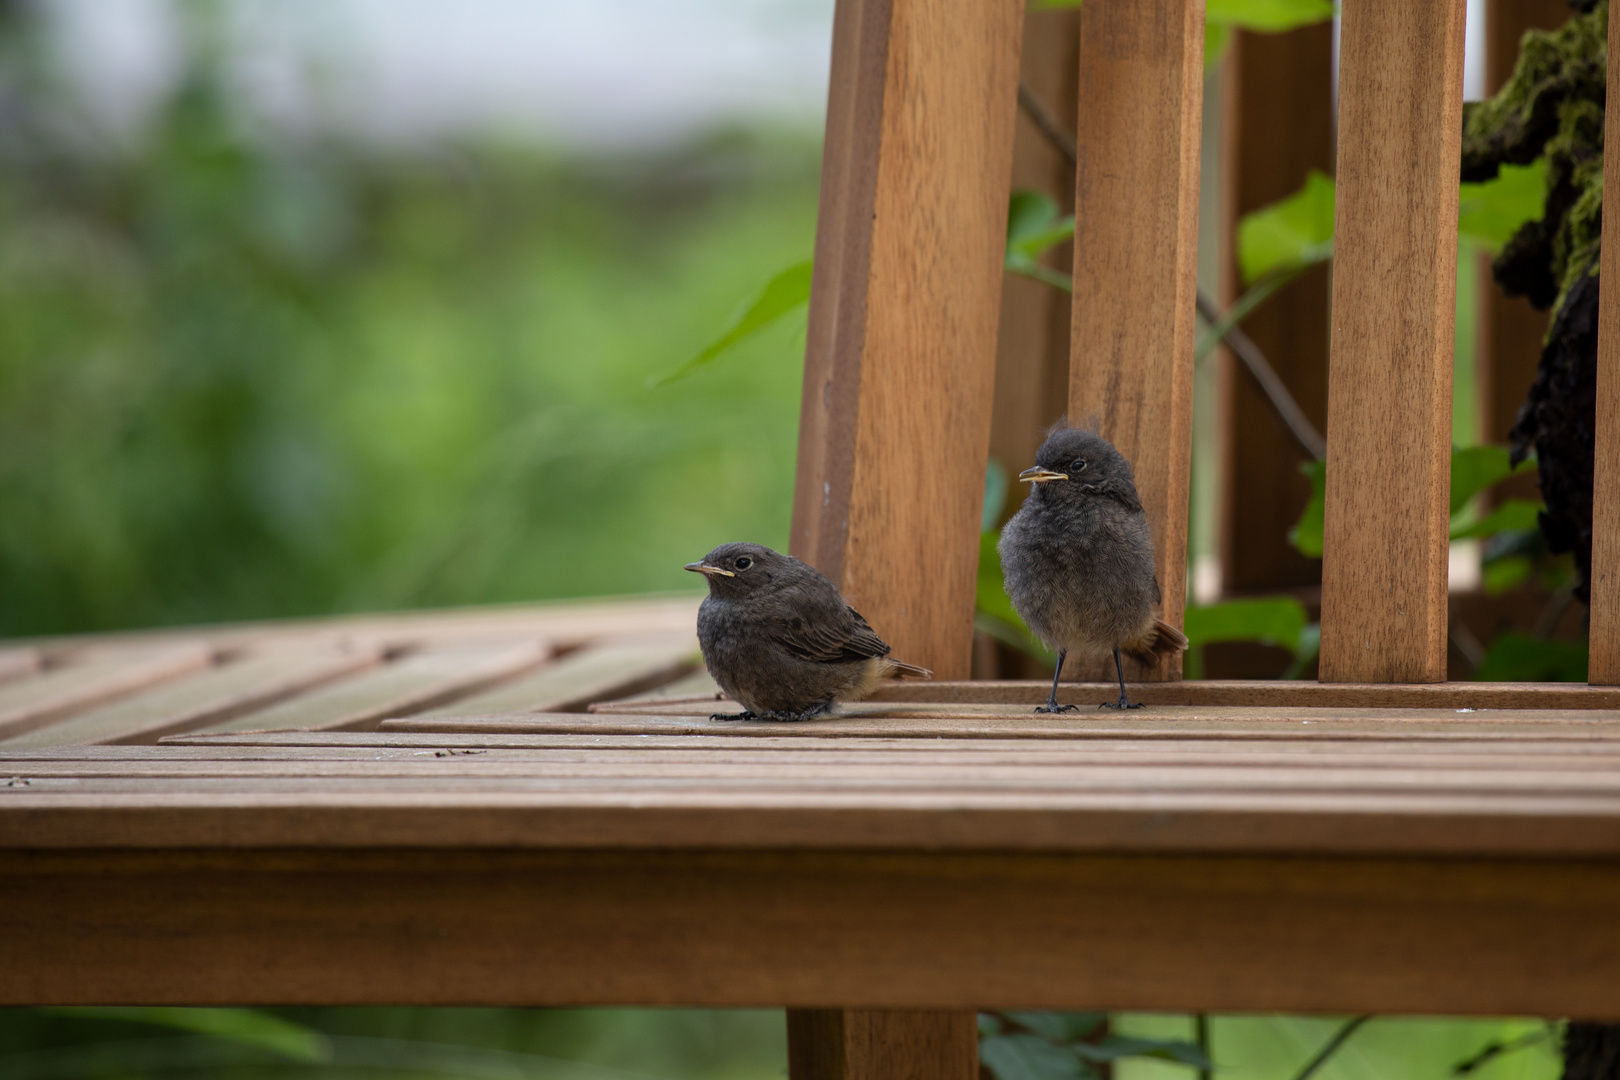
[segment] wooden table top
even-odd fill
[[[1353,1009],[1620,1014],[1620,701],[1610,689],[1562,686],[1319,687],[1315,684],[1179,684],[1139,687],[1145,710],[1037,715],[1038,683],[896,684],[836,717],[794,724],[710,720],[728,707],[700,667],[692,631],[695,601],[662,599],[256,625],[36,642],[0,650],[0,826],[14,901],[0,906],[0,1003],[322,1001],[739,1004]],[[1064,697],[1091,705],[1106,687],[1066,685]],[[1111,929],[1129,925],[1141,940],[1133,953]],[[1174,980],[1142,964],[1185,967]],[[511,951],[548,962],[511,966]]]

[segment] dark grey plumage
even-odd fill
[[[889,659],[890,648],[860,615],[847,605],[833,583],[811,566],[759,544],[731,543],[716,548],[701,560],[684,568],[707,576],[711,592],[698,611],[698,636],[707,668],[718,684],[748,711],[715,719],[806,719],[829,711],[835,702],[864,696],[883,678],[896,671],[928,678],[930,671]]]
[[[1186,638],[1159,618],[1160,590],[1155,574],[1151,533],[1135,487],[1131,465],[1105,438],[1092,432],[1061,426],[1053,429],[1037,453],[1037,465],[1019,476],[1034,486],[1022,506],[1003,529],[998,546],[1007,593],[1024,621],[1059,657],[1049,702],[1038,711],[1067,711],[1075,706],[1057,706],[1056,689],[1068,651],[1113,653],[1120,685],[1119,699],[1111,707],[1134,708],[1125,695],[1121,650],[1149,665],[1161,654],[1186,648]]]

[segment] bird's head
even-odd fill
[[[765,591],[789,575],[793,568],[800,565],[797,560],[759,544],[743,542],[733,542],[716,547],[699,562],[686,564],[684,569],[702,574],[708,579],[711,595],[737,597]]]
[[[1050,432],[1037,453],[1035,466],[1021,473],[1018,479],[1033,484],[1038,497],[1065,500],[1086,497],[1085,487],[1112,480],[1134,484],[1133,472],[1129,463],[1107,439],[1094,432],[1060,425]]]

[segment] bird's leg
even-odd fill
[[[739,713],[714,713],[710,715],[710,721],[731,721],[752,720],[759,719],[758,715],[750,711],[744,711]]]
[[[1035,711],[1039,713],[1058,713],[1076,711],[1077,705],[1059,705],[1056,698],[1056,693],[1066,657],[1066,650],[1060,650],[1059,652],[1051,690],[1048,701],[1045,705],[1037,707]]]
[[[1119,684],[1119,697],[1116,703],[1105,702],[1100,704],[1098,708],[1112,708],[1120,710],[1142,708],[1144,703],[1133,703],[1129,701],[1126,692],[1120,650],[1116,647],[1113,652]]]

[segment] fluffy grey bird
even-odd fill
[[[1121,660],[1121,651],[1147,664],[1187,646],[1185,635],[1159,618],[1160,588],[1156,579],[1151,534],[1128,461],[1101,435],[1060,425],[1050,432],[1037,454],[1037,464],[1018,477],[1034,486],[1022,506],[1003,529],[998,545],[1007,593],[1024,621],[1058,656],[1051,693],[1039,712],[1070,711],[1076,706],[1059,706],[1055,694],[1068,651],[1113,652],[1120,688],[1118,701],[1101,705],[1121,709],[1140,707],[1127,699]]]
[[[748,710],[740,714],[715,714],[714,719],[802,720],[826,713],[839,701],[866,696],[880,680],[895,672],[927,678],[929,670],[889,659],[890,648],[860,615],[847,605],[832,582],[811,566],[759,544],[731,543],[716,548],[702,559],[683,568],[707,576],[710,592],[698,611],[698,636],[708,671],[729,696]]]

